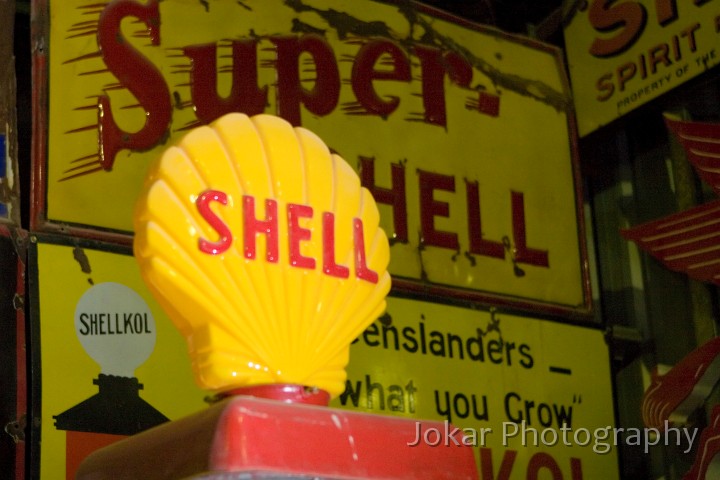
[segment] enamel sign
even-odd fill
[[[409,446],[422,442],[437,446],[454,444],[449,437],[454,428],[466,436],[466,444],[473,445],[481,480],[546,478],[573,480],[618,478],[618,445],[635,442],[634,433],[614,428],[613,397],[608,349],[602,331],[516,316],[493,310],[483,312],[407,299],[389,298],[387,312],[353,343],[345,391],[330,405],[380,414],[390,414],[419,419],[415,435],[407,440]],[[444,421],[453,426],[437,431],[423,428],[423,419]]]
[[[590,302],[578,189],[572,108],[560,52],[552,47],[458,20],[407,2],[303,0],[132,1],[50,0],[49,105],[46,158],[36,164],[44,184],[36,189],[36,228],[88,236],[127,237],[132,234],[132,212],[150,164],[169,143],[194,127],[207,124],[228,113],[273,114],[313,132],[354,167],[379,204],[382,226],[391,242],[391,271],[396,289],[549,310],[553,313],[587,313]]]
[[[717,0],[642,0],[618,2],[606,0],[575,3],[576,10],[569,12],[571,19],[565,29],[565,42],[576,107],[580,136],[585,135],[710,69],[720,62],[719,40],[720,4]]]
[[[362,332],[351,346],[344,388],[330,406],[417,419],[420,441],[446,442],[445,432],[423,431],[423,420],[448,421],[468,435],[473,444],[480,478],[556,478],[617,478],[617,446],[635,439],[615,429],[609,355],[602,331],[513,315],[498,310],[480,311],[392,297],[387,298],[387,313]],[[138,432],[207,408],[205,396],[193,379],[185,341],[147,289],[129,252],[103,245],[50,243],[42,238],[32,247],[31,268],[38,270],[33,295],[40,300],[33,322],[34,338],[39,342],[33,370],[42,374],[34,378],[36,417],[43,420],[35,426],[34,438],[41,438],[32,464],[41,479],[73,478],[78,465],[92,451]]]
[[[107,250],[107,245],[64,245],[41,242],[34,245],[31,263],[37,274],[33,294],[39,301],[33,324],[33,338],[40,353],[34,358],[33,372],[41,372],[33,377],[37,418],[42,419],[36,426],[35,438],[42,438],[40,445],[32,445],[41,453],[33,455],[33,469],[40,472],[41,479],[73,479],[80,463],[90,452],[126,437],[204,408],[204,393],[194,384],[183,340],[144,286],[132,256]]]

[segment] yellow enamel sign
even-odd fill
[[[203,399],[207,395],[194,384],[184,340],[155,301],[141,279],[135,259],[131,256],[79,247],[39,243],[37,247],[37,287],[39,294],[39,317],[34,326],[38,329],[41,381],[36,391],[41,392],[40,430],[41,448],[39,470],[41,479],[72,479],[81,460],[95,449],[166,421],[176,419],[207,406]]]
[[[718,49],[720,17],[720,2],[709,0],[684,1],[672,0],[641,0],[618,2],[603,0],[593,0],[586,2],[575,2],[567,14],[570,19],[565,29],[565,42],[577,113],[580,136],[585,135],[706,71],[720,62],[720,53]]]
[[[115,0],[103,5],[86,0],[50,0],[49,102],[46,221],[66,227],[131,232],[132,210],[151,161],[188,129],[210,122],[227,113],[272,114],[310,130],[358,170],[362,183],[375,197],[391,246],[390,270],[397,288],[460,295],[475,299],[508,301],[566,311],[585,310],[589,304],[575,177],[571,107],[559,51],[493,30],[465,24],[405,2],[294,0],[145,1]]]
[[[474,443],[480,478],[526,479],[530,473],[568,479],[617,478],[617,445],[627,439],[615,434],[608,352],[601,331],[506,314],[501,311],[481,311],[389,297],[386,314],[364,331],[352,345],[344,390],[330,406],[418,419],[421,441],[445,441],[445,433],[422,430],[422,419],[446,420],[461,429]],[[134,257],[83,247],[38,243],[37,248],[39,307],[40,386],[40,479],[70,479],[79,462],[95,448],[167,420],[174,420],[208,407],[192,376],[185,342],[144,285]]]
[[[368,328],[353,345],[345,391],[330,406],[423,419],[447,421],[467,436],[467,443],[474,446],[481,479],[565,478],[569,480],[618,478],[617,446],[626,441],[626,434],[614,428],[613,399],[609,355],[602,331],[570,326],[497,312],[483,312],[405,299],[389,298],[387,314]],[[439,445],[453,445],[446,431],[425,430],[419,421],[415,438],[408,439],[408,443],[424,442]]]

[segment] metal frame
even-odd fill
[[[8,404],[2,406],[6,415],[13,411],[14,418],[8,419],[2,425],[4,432],[4,442],[8,441],[7,436],[13,437],[15,446],[15,461],[3,471],[3,478],[13,478],[20,480],[25,478],[25,467],[27,408],[26,330],[25,315],[25,232],[0,225],[0,239],[3,243],[3,250],[8,250],[16,265],[14,277],[9,270],[4,277],[8,285],[8,293],[15,291],[8,305],[2,306],[9,311],[15,310],[14,317],[11,312],[2,322],[7,333],[3,341],[3,380],[8,380],[7,396]],[[12,378],[4,378],[7,374]]]

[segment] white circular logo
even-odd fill
[[[118,283],[108,282],[95,285],[82,295],[76,307],[74,323],[76,334],[85,351],[100,365],[103,374],[133,378],[135,369],[146,361],[154,349],[156,340],[156,329],[154,319],[146,302],[133,289]]]

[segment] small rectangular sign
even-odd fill
[[[77,229],[94,230],[89,235],[131,234],[133,206],[150,162],[187,131],[233,111],[274,114],[312,131],[355,168],[380,205],[382,224],[392,243],[390,269],[397,289],[543,308],[558,312],[587,313],[590,303],[575,149],[573,112],[559,49],[472,24],[408,2],[301,0],[221,0],[210,2],[118,0],[105,4],[83,0],[50,0],[48,159],[35,159],[46,183],[34,190],[45,197],[35,202],[37,227],[87,235]]]
[[[605,0],[594,0],[586,2],[573,2],[565,31],[565,44],[576,107],[580,136],[585,135],[697,76],[720,63],[720,2],[713,0],[680,1],[676,0],[638,0],[619,3]]]

